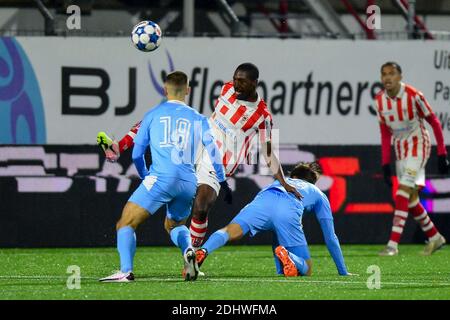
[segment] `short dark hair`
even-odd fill
[[[299,162],[290,173],[291,178],[298,178],[314,184],[316,183],[322,173],[322,169],[319,163],[315,162]]]
[[[392,67],[396,68],[399,73],[402,74],[402,70],[401,66],[397,63],[392,61],[387,61],[389,62],[384,63],[381,67],[380,71],[382,72],[384,67],[388,66],[392,66]]]
[[[258,80],[259,78],[259,71],[255,64],[249,63],[243,63],[237,67],[235,72],[240,71],[246,72],[251,80]]]
[[[165,81],[168,85],[169,84],[173,85],[177,87],[181,87],[187,85],[188,81],[188,76],[183,72],[179,71],[175,71],[168,74]]]

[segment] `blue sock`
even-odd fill
[[[129,226],[120,228],[117,232],[117,249],[119,253],[120,258],[121,272],[129,272],[133,270],[133,262],[134,256],[136,249],[136,238],[135,233],[133,228]]]
[[[293,260],[299,273],[303,276],[307,273],[309,268],[306,262],[306,260],[290,252],[289,253],[290,258]]]
[[[227,232],[226,231],[218,230],[212,234],[206,242],[202,247],[203,248],[207,250],[208,254],[212,253],[215,250],[223,246],[228,242],[229,236]]]
[[[191,241],[190,233],[188,228],[184,225],[173,228],[170,232],[170,236],[172,241],[176,246],[180,248],[183,255],[184,255],[186,249],[191,248],[192,248]]]

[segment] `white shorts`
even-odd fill
[[[204,184],[208,185],[214,189],[217,195],[219,195],[220,188],[220,184],[215,171],[208,154],[207,150],[203,147],[201,151],[201,155],[197,162],[196,167],[197,185]]]
[[[425,186],[425,166],[428,158],[424,159],[420,157],[412,157],[396,161],[396,174],[398,178],[399,184],[414,188],[417,186]]]

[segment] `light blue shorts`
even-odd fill
[[[131,196],[128,201],[132,202],[147,210],[150,214],[154,214],[162,205],[166,205],[167,212],[166,214],[167,218],[176,221],[181,221],[185,219],[190,215],[193,201],[196,193],[197,185],[196,181],[187,181],[174,177],[165,177],[149,176],[151,175],[145,177],[145,178]]]

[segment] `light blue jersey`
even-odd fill
[[[291,193],[288,193],[281,185],[277,179],[275,182],[261,190],[260,193],[266,190],[273,189],[277,189],[288,194],[295,200],[302,202],[304,209],[309,212],[314,212],[318,220],[323,219],[333,219],[329,201],[326,195],[315,185],[301,179],[297,179],[287,178],[286,182],[295,187],[298,191],[303,197],[303,199],[299,200]]]
[[[175,177],[182,180],[192,181],[196,181],[195,168],[194,166],[196,158],[197,151],[201,143],[206,147],[212,160],[218,157],[218,161],[212,161],[219,181],[224,181],[224,171],[217,147],[214,141],[207,118],[200,114],[194,109],[179,101],[170,100],[162,103],[154,108],[145,115],[140,128],[134,140],[135,145],[132,156],[140,176],[143,178],[147,175],[170,177]],[[148,171],[145,165],[144,155],[146,146],[150,146],[152,163]]]

